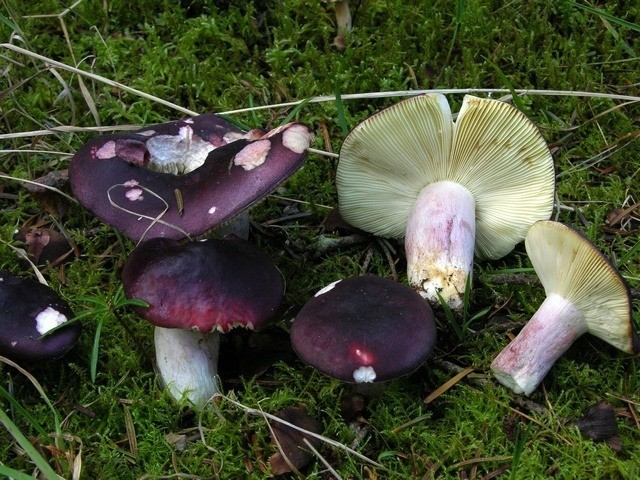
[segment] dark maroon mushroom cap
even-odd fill
[[[136,132],[100,136],[90,141],[77,151],[72,160],[69,170],[71,187],[80,204],[107,224],[111,225],[137,241],[143,238],[162,237],[178,239],[198,235],[232,218],[271,192],[302,165],[313,135],[307,127],[299,123],[288,124],[266,133],[254,130],[245,133],[212,113],[187,119],[144,128]],[[182,161],[203,160],[202,165],[182,175],[156,170],[163,169],[181,168]]]
[[[29,362],[53,359],[64,355],[77,341],[81,332],[81,326],[77,321],[46,336],[42,337],[48,330],[75,317],[67,303],[63,300],[50,288],[36,281],[16,276],[5,270],[0,270],[0,354],[12,360]]]
[[[276,312],[283,295],[283,283],[280,273],[269,257],[248,242],[236,237],[181,244],[177,240],[156,238],[141,243],[131,253],[123,269],[122,278],[127,297],[145,301],[150,306],[139,309],[140,314],[152,324],[166,328],[196,329],[205,334],[215,329],[225,332],[236,326],[258,329],[268,322]]]
[[[350,382],[385,381],[407,374],[419,367],[427,358],[435,345],[436,333],[434,316],[428,303],[417,293],[408,287],[384,278],[373,276],[362,276],[342,280],[328,286],[321,290],[305,304],[294,320],[291,330],[292,345],[302,360],[325,374],[337,379]]]

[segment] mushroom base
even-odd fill
[[[455,182],[443,181],[428,185],[420,192],[410,214],[406,228],[405,241],[408,280],[411,286],[432,303],[439,305],[439,294],[452,309],[460,309],[468,280],[472,272],[475,241],[475,199],[466,188]]]
[[[556,294],[551,294],[545,300],[538,310],[513,341],[502,350],[492,363],[491,369],[495,378],[502,384],[510,388],[516,393],[523,393],[528,396],[536,389],[556,361],[573,343],[579,336],[587,332],[587,327],[584,315],[568,300]]]
[[[217,367],[220,338],[217,330],[207,334],[203,334],[198,331],[155,327],[154,338],[157,364],[164,386],[175,399],[179,401],[187,400],[197,408],[202,409],[210,398],[219,392],[217,376]]]

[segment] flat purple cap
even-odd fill
[[[71,187],[80,204],[103,221],[121,231],[135,241],[145,238],[160,237],[179,239],[200,234],[227,221],[270,193],[302,165],[313,137],[308,127],[299,123],[290,123],[265,133],[256,129],[245,133],[214,114],[205,114],[196,117],[144,128],[136,132],[100,136],[90,141],[75,153],[69,169]]]
[[[181,244],[177,240],[156,238],[141,243],[131,253],[123,269],[122,279],[127,297],[145,301],[150,306],[138,309],[140,315],[156,326],[167,328],[196,329],[204,334],[216,330],[226,332],[237,326],[259,329],[273,317],[282,299],[284,287],[280,273],[269,257],[247,241],[234,237]]]
[[[53,359],[64,355],[77,341],[81,332],[80,323],[76,322],[58,330],[43,338],[40,338],[50,330],[66,322],[74,317],[72,310],[52,289],[36,281],[16,276],[5,270],[0,270],[0,354],[12,360],[32,362]]]
[[[340,280],[324,288],[305,304],[292,323],[291,338],[293,347],[301,359],[321,372],[339,380],[355,383],[391,380],[417,369],[426,359],[434,348],[436,337],[435,320],[430,306],[420,295],[408,287],[384,278],[369,275]]]

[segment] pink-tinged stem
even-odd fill
[[[452,309],[457,309],[461,307],[467,280],[472,272],[475,241],[475,200],[466,188],[454,182],[442,181],[426,186],[419,194],[408,219],[405,238],[405,247],[407,259],[407,272],[410,285],[431,302],[439,304],[438,292]]]
[[[551,294],[545,300],[538,310],[513,341],[499,353],[491,365],[491,369],[496,379],[504,385],[510,388],[516,393],[523,393],[528,396],[536,389],[556,361],[573,343],[579,336],[587,332],[587,327],[584,316],[571,302],[556,294]]]

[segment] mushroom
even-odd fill
[[[509,253],[524,237],[528,229],[535,221],[549,218],[553,205],[555,180],[552,156],[543,138],[533,123],[517,109],[501,101],[466,95],[455,124],[445,97],[439,94],[430,94],[405,100],[372,116],[361,123],[347,136],[341,148],[336,180],[341,214],[352,225],[383,237],[405,238],[408,281],[422,296],[437,304],[439,294],[451,308],[460,309],[467,283],[471,283],[474,252],[480,259],[498,259]]]
[[[345,47],[345,36],[352,31],[352,17],[348,0],[324,0],[326,3],[333,4],[335,14],[337,29],[337,34],[334,40],[334,44],[342,51]]]
[[[303,361],[330,377],[347,382],[364,383],[387,381],[409,373],[418,368],[426,359],[434,347],[436,339],[435,321],[430,305],[410,288],[387,279],[370,275],[335,281],[319,291],[307,302],[296,316],[291,328],[292,347]]]
[[[14,361],[38,362],[61,357],[71,349],[80,336],[81,328],[79,322],[74,322],[43,337],[51,330],[69,321],[74,315],[70,307],[57,293],[47,286],[36,281],[14,275],[6,270],[0,270],[0,354]]]
[[[290,123],[265,133],[258,130],[243,132],[216,115],[206,114],[187,119],[144,128],[132,133],[104,135],[91,140],[74,154],[69,170],[71,187],[80,204],[106,223],[115,227],[137,242],[143,238],[162,237],[178,239],[198,235],[229,220],[267,195],[301,166],[313,137],[309,129],[301,123]]]
[[[525,239],[526,250],[545,290],[546,298],[534,315],[517,336],[493,361],[491,369],[497,380],[517,393],[523,393],[528,396],[535,390],[555,362],[572,344],[580,335],[589,332],[626,353],[640,353],[640,342],[632,321],[629,290],[627,284],[615,268],[593,244],[575,230],[561,223],[550,221],[540,221],[532,226]]]
[[[148,307],[138,309],[140,315],[155,326],[154,339],[158,369],[163,382],[173,397],[179,400],[185,398],[200,410],[211,397],[219,391],[216,378],[219,343],[219,333],[225,333],[236,327],[259,329],[273,317],[283,297],[283,284],[280,273],[269,257],[248,242],[235,237],[226,238],[180,244],[177,240],[156,238],[142,242],[133,250],[123,268],[122,277],[126,296],[147,302]]]

